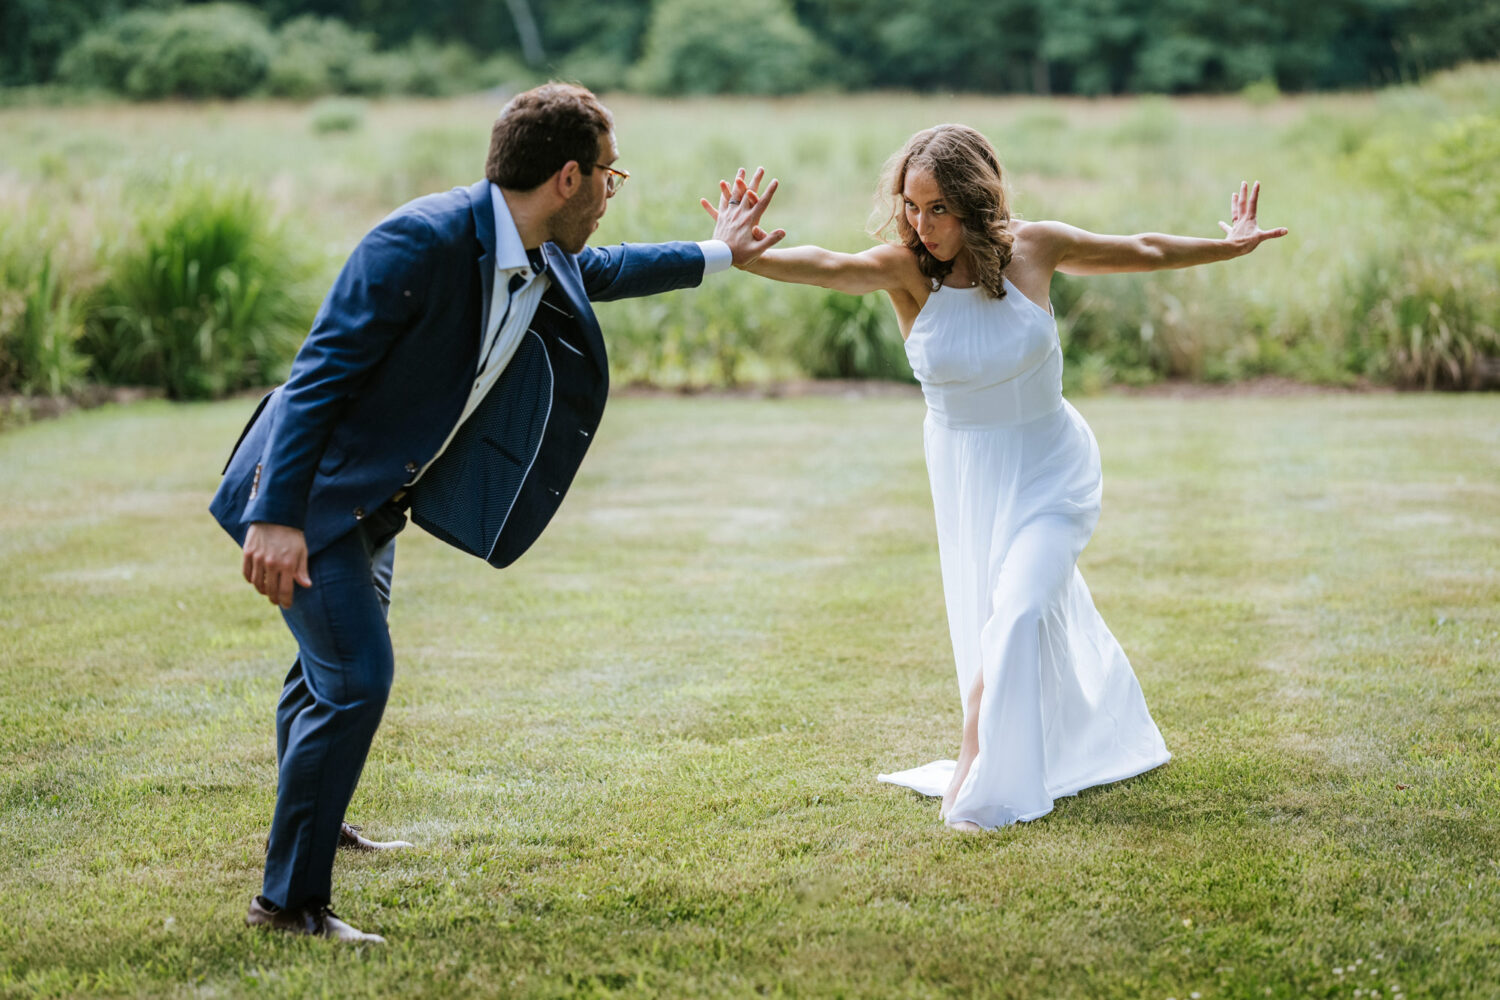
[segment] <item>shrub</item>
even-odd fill
[[[1392,232],[1395,244],[1422,242],[1428,251],[1396,254],[1382,249],[1372,250],[1364,270],[1355,278],[1350,294],[1355,305],[1349,345],[1352,361],[1370,373],[1411,387],[1473,389],[1500,385],[1500,243],[1495,234],[1500,224],[1500,184],[1493,166],[1500,156],[1500,116],[1479,114],[1436,126],[1418,142],[1388,135],[1363,151],[1364,170],[1381,186],[1392,192],[1402,230]]]
[[[634,87],[654,93],[714,94],[719,93],[781,94],[804,91],[817,82],[821,50],[813,35],[798,22],[787,0],[752,0],[726,5],[714,0],[662,0],[654,6],[644,44],[644,56],[628,77]]]
[[[1274,77],[1267,77],[1247,84],[1240,91],[1241,97],[1249,104],[1254,107],[1266,107],[1276,103],[1282,95]]]
[[[308,15],[295,18],[280,26],[276,34],[276,52],[269,65],[265,87],[273,95],[300,98],[367,92],[359,76],[361,67],[375,52],[375,42],[373,34],[353,30],[343,22],[333,18],[320,18]]]
[[[583,47],[572,51],[565,56],[558,68],[558,76],[563,79],[576,81],[596,92],[619,90],[626,86],[629,68],[624,60],[615,52],[600,48]]]
[[[163,17],[153,29],[139,59],[125,78],[125,89],[130,96],[148,99],[175,96],[194,98],[231,98],[246,95],[259,87],[266,76],[275,48],[274,39],[253,9],[235,4],[211,4],[180,8]]]
[[[310,112],[311,127],[314,132],[320,134],[355,131],[363,127],[365,115],[365,105],[357,100],[330,98],[319,102],[313,106]]]
[[[192,179],[179,185],[165,207],[144,217],[135,243],[122,251],[100,293],[83,344],[107,382],[161,386],[174,398],[212,398],[243,387],[265,385],[281,377],[311,319],[314,305],[298,243],[270,222],[267,206],[248,187]]]
[[[394,89],[402,93],[434,97],[454,95],[475,89],[474,78],[477,65],[473,52],[463,44],[453,43],[439,45],[427,39],[417,37],[404,48],[393,53],[400,61],[391,63],[397,70]]]
[[[125,92],[127,79],[133,68],[142,62],[147,51],[159,36],[165,16],[158,11],[139,10],[128,13],[86,33],[61,59],[58,72],[60,81],[77,87],[106,89],[118,93]]]
[[[0,200],[0,391],[65,395],[82,386],[88,363],[78,349],[84,303],[95,280],[92,273],[93,240],[107,239],[108,222],[84,207],[80,211],[94,226],[87,237],[79,237],[76,215],[39,194],[39,189],[22,187]]]
[[[882,295],[853,296],[832,291],[824,296],[809,328],[792,341],[794,358],[808,374],[816,378],[877,378],[910,381],[912,377],[892,311]]]
[[[78,351],[77,344],[81,330],[80,311],[76,308],[73,295],[64,287],[50,252],[45,252],[31,273],[17,273],[16,269],[5,275],[4,289],[0,289],[0,385],[26,393],[43,393],[55,396],[71,392],[81,384],[88,365],[87,359]]]

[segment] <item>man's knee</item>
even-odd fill
[[[389,645],[385,644],[383,648],[367,651],[356,669],[349,671],[345,679],[343,694],[344,706],[350,711],[356,713],[374,712],[377,716],[383,711],[393,682],[394,670],[393,656]]]

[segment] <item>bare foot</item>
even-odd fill
[[[943,795],[940,807],[940,819],[945,821],[950,813],[955,799],[964,781],[977,754],[977,747],[970,751],[966,739],[965,746],[961,747],[953,777],[948,788]]]
[[[983,832],[983,828],[972,822],[968,821],[958,821],[960,822],[946,824],[950,829],[961,832],[968,833],[978,833]]]
[[[940,818],[946,821],[958,793],[963,784],[978,753],[979,746],[978,735],[979,710],[983,694],[983,678],[981,674],[975,677],[967,703],[960,749],[952,781],[943,796],[940,808]]]

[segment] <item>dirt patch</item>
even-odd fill
[[[0,429],[20,426],[41,419],[53,418],[75,410],[92,408],[112,403],[125,404],[163,397],[164,393],[161,389],[145,387],[122,387],[86,386],[75,393],[65,396],[34,396],[10,393],[0,394]]]
[[[864,398],[887,397],[913,397],[921,395],[917,384],[880,380],[831,379],[824,380],[801,379],[727,387],[664,387],[647,384],[628,384],[611,390],[613,396],[631,398],[713,397],[748,399],[800,398],[811,397]]]
[[[757,399],[819,397],[851,398],[894,397],[912,397],[920,395],[920,387],[914,384],[881,380],[806,379],[731,387],[689,388],[631,384],[613,390],[615,396],[661,398],[682,396]],[[1362,380],[1343,386],[1306,383],[1283,377],[1267,376],[1225,383],[1216,383],[1169,380],[1136,387],[1117,385],[1107,386],[1099,395],[1168,398],[1279,397],[1395,393],[1396,389]]]
[[[1213,383],[1170,380],[1137,387],[1123,386],[1112,386],[1105,390],[1105,395],[1176,398],[1261,397],[1279,397],[1366,394],[1389,394],[1398,391],[1392,387],[1374,384],[1362,379],[1345,386],[1307,383],[1283,377],[1265,376],[1226,383]]]

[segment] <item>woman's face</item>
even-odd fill
[[[930,171],[920,166],[908,170],[905,176],[902,193],[906,220],[932,255],[943,262],[953,260],[963,248],[962,223],[959,217],[952,213]]]

